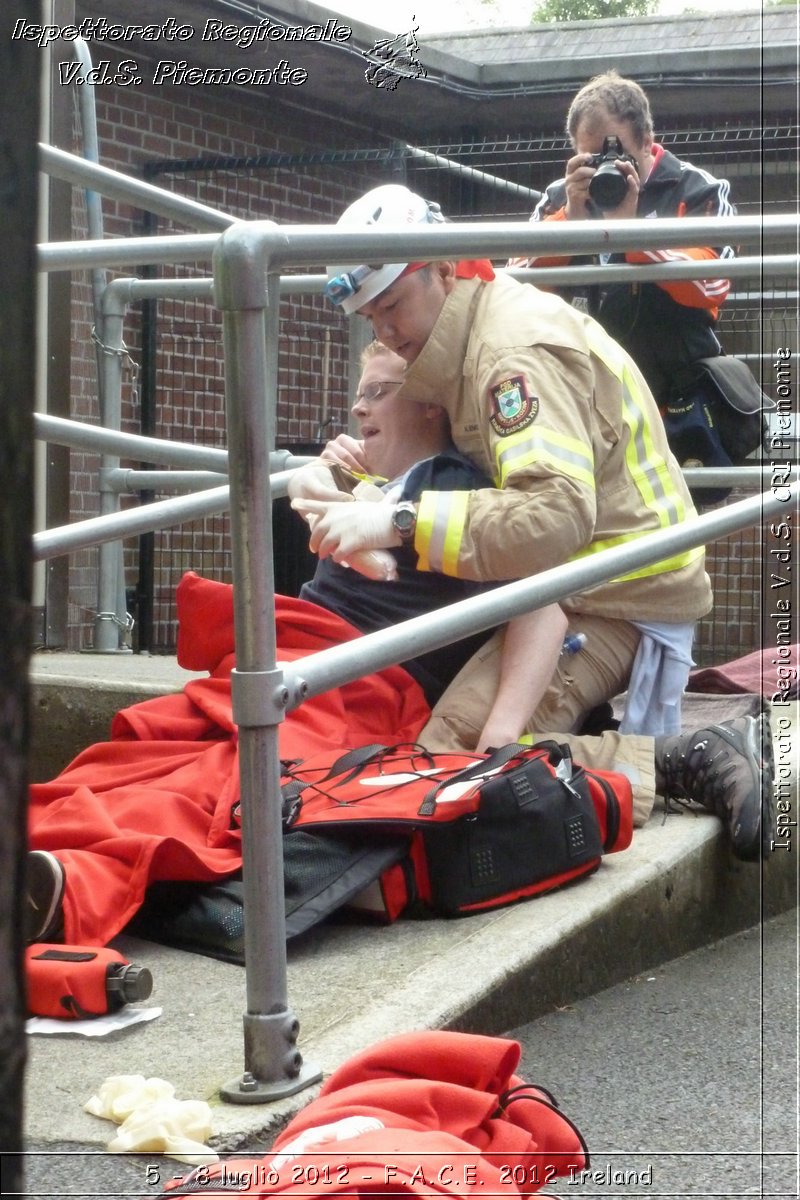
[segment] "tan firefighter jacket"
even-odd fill
[[[496,488],[467,492],[425,492],[420,499],[415,543],[420,569],[480,580],[519,579],[677,524],[696,514],[681,472],[668,447],[660,415],[637,366],[597,322],[558,299],[500,273],[495,281],[457,280],[422,352],[408,370],[402,393],[413,400],[441,404],[449,413],[455,445],[494,478]],[[689,621],[708,613],[713,599],[701,547],[630,572],[562,602],[567,609],[631,620]]]

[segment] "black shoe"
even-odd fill
[[[695,801],[720,818],[728,830],[736,858],[755,862],[767,854],[774,832],[774,805],[773,788],[774,762],[771,733],[767,717],[763,714],[756,719],[750,716],[706,727],[691,734],[656,739],[655,760],[658,790],[668,799],[683,799]]]
[[[27,856],[27,880],[26,944],[63,940],[63,916],[62,905],[65,883],[64,867],[54,855],[46,851],[30,851]]]

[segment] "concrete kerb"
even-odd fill
[[[119,709],[152,698],[180,690],[193,678],[206,678],[207,672],[190,672],[179,667],[173,657],[118,653],[112,654],[50,652],[33,654],[30,673],[30,695],[32,738],[30,757],[30,775],[32,782],[52,779],[85,746],[108,739],[112,718]]]

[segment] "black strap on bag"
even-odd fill
[[[348,772],[355,774],[368,762],[379,757],[388,748],[381,744],[371,744],[348,751],[335,761],[319,782],[324,783]],[[282,807],[282,824],[284,831],[294,825],[298,818],[302,802],[300,798],[303,791],[310,785],[310,781],[301,779],[290,779],[281,785]]]
[[[456,775],[437,782],[426,795],[418,811],[418,815],[428,817],[433,815],[436,809],[437,798],[443,789],[474,779],[478,779],[500,769],[516,757],[530,754],[532,749],[546,749],[549,761],[555,768],[562,761],[569,760],[569,769],[568,776],[571,777],[571,757],[568,747],[550,741],[539,743],[534,747],[528,744],[511,743],[491,751],[487,757],[479,760]]]
[[[313,786],[317,788],[334,780],[344,783],[357,776],[362,769],[372,762],[380,768],[388,757],[396,755],[401,751],[424,759],[431,767],[435,762],[428,751],[417,743],[404,743],[391,746],[380,744],[372,744],[348,750],[335,761],[324,775],[313,782]],[[309,779],[289,779],[281,785],[282,807],[282,824],[285,831],[290,828],[298,819],[302,802],[301,798],[302,792],[312,785]]]

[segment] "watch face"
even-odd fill
[[[410,505],[399,505],[397,508],[393,517],[393,524],[399,535],[403,538],[407,538],[413,535],[416,527],[417,515],[415,509]]]

